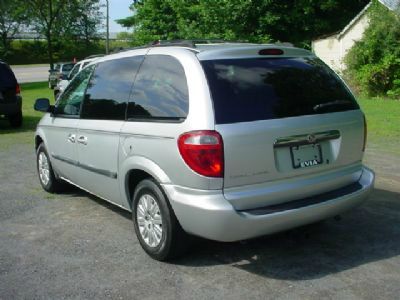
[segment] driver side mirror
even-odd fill
[[[49,99],[45,98],[40,98],[36,100],[34,106],[34,110],[44,112],[48,112],[53,113],[54,111],[54,106],[52,105],[50,105],[50,103]]]

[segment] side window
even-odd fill
[[[88,85],[82,109],[82,118],[93,119],[124,120],[125,116],[126,108],[130,95],[134,79],[139,68],[143,60],[143,56],[135,56],[111,60],[99,63]]]
[[[128,108],[128,119],[144,119],[173,120],[186,118],[189,106],[187,82],[183,67],[178,60],[170,56],[164,55],[147,55],[142,65],[135,81],[133,91]]]
[[[56,104],[55,111],[56,115],[57,114],[72,116],[79,116],[80,112],[81,104],[83,100],[86,88],[88,84],[89,80],[94,68],[94,66],[87,68],[78,74],[71,82],[68,86],[66,90],[60,97]]]

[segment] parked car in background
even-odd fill
[[[59,81],[67,77],[70,72],[74,66],[76,64],[73,62],[61,62],[59,63],[55,63],[53,69],[49,69],[49,75],[48,80],[49,88],[52,89],[57,85],[58,81]]]
[[[91,62],[97,59],[103,55],[95,55],[87,58],[76,63],[70,72],[67,76],[67,77],[59,81],[58,82],[56,86],[54,88],[54,96],[56,100],[58,96],[61,92],[63,92],[64,91],[68,84],[75,76],[78,73],[86,66]]]
[[[35,110],[47,112],[38,125],[35,136],[39,182],[46,191],[55,192],[64,180],[132,212],[133,225],[142,248],[154,259],[166,260],[182,253],[187,245],[185,238],[190,234],[218,241],[237,241],[285,230],[338,215],[362,203],[373,189],[374,173],[362,164],[366,140],[366,123],[364,115],[351,92],[340,78],[312,53],[307,50],[270,44],[223,43],[208,44],[185,41],[179,44],[169,44],[140,48],[103,57],[91,63],[75,76],[53,107],[47,99],[37,99]]]
[[[4,62],[0,60],[0,116],[5,116],[9,121],[11,126],[16,127],[21,127],[23,119],[22,112],[22,98],[20,94],[20,87],[13,72],[9,66]]]

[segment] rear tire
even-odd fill
[[[37,170],[40,183],[44,190],[48,192],[53,193],[61,191],[64,184],[61,180],[56,178],[46,149],[42,142],[37,149]]]
[[[17,113],[9,116],[9,122],[11,126],[17,128],[22,126],[23,119],[22,112],[23,111],[20,111]]]
[[[163,261],[178,257],[184,253],[188,247],[188,242],[187,235],[181,227],[164,193],[158,183],[151,179],[145,179],[139,183],[134,193],[132,203],[132,217],[136,234],[139,241],[142,247],[147,254],[156,260]]]

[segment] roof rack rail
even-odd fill
[[[218,39],[188,39],[184,40],[156,40],[147,44],[147,45],[133,47],[123,48],[114,49],[111,54],[113,54],[132,50],[143,49],[155,47],[165,47],[174,46],[192,48],[197,48],[196,45],[200,44],[204,45],[205,44],[225,44],[223,43],[232,44],[239,44],[250,43],[247,41],[233,41]]]
[[[213,44],[234,43],[244,43],[246,42],[238,41],[230,41],[219,39],[192,39],[188,40],[157,40],[153,42],[148,44],[149,47],[158,47],[175,46],[179,46],[192,48],[196,48],[197,43],[198,44]]]
[[[105,55],[103,54],[93,54],[95,55],[90,55],[84,58],[85,59],[89,59],[93,58],[102,57]]]
[[[113,54],[122,52],[131,51],[129,50],[145,49],[149,47],[148,45],[143,45],[145,46],[128,47],[127,48],[121,47],[118,48],[113,50],[110,54]]]

